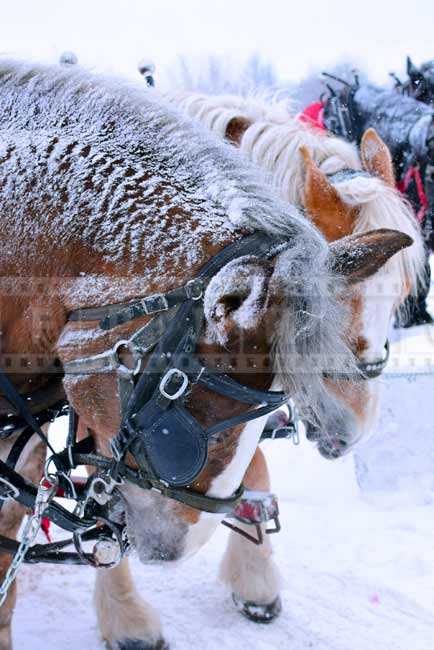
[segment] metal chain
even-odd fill
[[[56,494],[58,487],[58,478],[54,475],[49,475],[49,486],[46,485],[47,480],[44,476],[40,483],[35,501],[34,512],[28,516],[23,532],[22,539],[15,555],[10,565],[0,588],[0,608],[6,600],[11,585],[15,579],[28,550],[35,540],[41,527],[44,512]]]

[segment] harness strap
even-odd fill
[[[65,374],[90,374],[102,372],[113,372],[123,365],[119,360],[119,352],[121,348],[125,348],[132,354],[135,365],[141,357],[154,347],[163,335],[168,321],[175,314],[172,310],[166,314],[162,314],[153,318],[141,328],[135,332],[129,339],[122,340],[117,343],[114,348],[100,354],[91,357],[81,358],[64,362],[64,368]]]
[[[160,312],[168,311],[174,306],[191,299],[196,300],[201,298],[204,288],[203,279],[195,278],[187,283],[183,287],[179,287],[162,294],[155,294],[137,300],[122,304],[113,304],[101,307],[87,308],[75,310],[70,313],[68,319],[71,321],[93,321],[100,320],[99,327],[104,330],[108,330],[145,315],[151,315]]]
[[[207,430],[207,434],[211,437],[229,428],[240,425],[269,414],[276,409],[276,405],[272,404],[273,405],[266,405],[258,408],[253,411],[248,411],[240,415],[229,418],[222,422],[215,425]],[[280,402],[279,406],[283,406],[288,398],[285,395],[285,399]]]
[[[86,554],[82,558],[75,552],[60,552],[60,550],[74,543],[73,538],[59,541],[46,544],[35,544],[29,548],[25,555],[24,562],[34,564],[34,563],[69,564],[79,565],[88,564],[92,559],[92,554]],[[10,555],[15,556],[19,548],[19,544],[16,540],[0,535],[0,550]],[[111,531],[107,526],[98,526],[85,531],[81,535],[82,541],[88,541],[96,539]]]
[[[234,494],[227,498],[221,498],[202,494],[188,489],[184,487],[174,487],[166,486],[159,482],[153,482],[139,470],[124,466],[123,471],[125,479],[139,487],[150,490],[177,501],[183,504],[202,511],[214,514],[224,514],[232,511],[241,500],[244,492],[244,488],[242,484]],[[74,463],[94,466],[100,470],[107,471],[111,468],[112,459],[101,456],[91,453],[84,453],[80,450],[87,439],[81,441],[77,444],[73,453]]]
[[[412,165],[408,170],[404,178],[397,183],[397,188],[401,193],[405,194],[412,178],[414,178],[419,201],[421,206],[417,213],[417,218],[421,224],[427,211],[428,205],[427,197],[424,189],[420,171],[418,166]]]
[[[0,460],[0,488],[2,488],[2,482],[6,487],[12,486],[16,489],[16,493],[13,498],[27,508],[33,509],[35,502],[37,491],[36,487],[15,471],[9,467],[5,462]],[[95,521],[85,519],[78,517],[58,504],[53,502],[47,508],[43,514],[54,523],[67,531],[72,532],[79,528],[88,528],[92,526]]]
[[[270,406],[275,409],[286,403],[287,399],[286,394],[280,391],[274,391],[262,390],[250,387],[240,383],[227,375],[218,375],[205,369],[198,378],[198,382],[206,386],[208,389],[235,400],[253,406],[263,403]]]
[[[0,369],[0,388],[4,393],[9,401],[15,406],[19,414],[34,431],[46,445],[53,455],[53,461],[60,463],[60,462],[59,457],[52,446],[47,437],[42,431],[38,422],[30,410],[27,405],[14,386],[2,369]],[[59,465],[58,469],[62,469],[59,463]]]

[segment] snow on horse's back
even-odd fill
[[[326,244],[295,208],[280,201],[267,189],[253,168],[206,131],[198,127],[155,95],[118,79],[100,78],[75,67],[37,66],[2,60],[0,64],[0,126],[4,128],[3,147],[10,146],[0,165],[8,189],[8,171],[13,172],[13,193],[4,190],[0,203],[3,218],[10,224],[9,233],[17,232],[19,240],[29,234],[51,233],[56,240],[68,246],[76,236],[90,248],[89,267],[82,270],[90,273],[92,254],[101,255],[108,267],[113,268],[122,261],[123,272],[140,273],[140,282],[145,277],[150,292],[171,281],[174,265],[184,280],[212,252],[234,237],[241,230],[257,230],[292,238],[293,247],[285,254],[287,268],[297,268],[303,278],[310,316],[305,328],[306,338],[318,336],[324,355],[318,362],[330,369],[330,358],[338,366],[348,364],[348,357],[336,330],[338,307],[333,301],[328,285],[330,278],[326,268],[328,251]],[[122,282],[111,299],[124,300]],[[282,379],[292,386],[296,377],[290,372]],[[320,373],[316,373],[317,390],[321,393]],[[28,213],[37,211],[39,203],[41,212],[30,220]],[[19,198],[11,210],[12,195]],[[311,402],[316,401],[311,382]],[[303,348],[301,331],[297,345]],[[57,192],[49,194],[54,184]],[[290,275],[282,280],[291,283]]]

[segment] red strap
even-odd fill
[[[426,213],[428,205],[427,200],[422,181],[419,168],[416,166],[412,166],[405,175],[404,179],[397,184],[398,190],[402,193],[406,193],[410,180],[414,177],[415,182],[419,200],[421,207],[417,213],[417,217],[420,223],[421,223]]]
[[[41,529],[45,535],[46,539],[47,539],[48,543],[51,543],[51,539],[50,530],[51,522],[48,518],[44,517],[42,519],[41,525]],[[58,488],[56,495],[57,496],[61,497],[65,496],[63,488]],[[47,482],[49,481],[44,481],[44,485],[45,487],[49,487],[51,485]]]
[[[324,102],[320,101],[316,101],[306,107],[299,117],[300,121],[301,121],[321,130],[325,130],[324,119]]]
[[[50,526],[51,524],[50,520],[43,516],[41,524],[41,528],[46,537],[47,541],[51,544]]]

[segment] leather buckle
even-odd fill
[[[186,283],[185,287],[185,291],[188,298],[194,301],[202,300],[201,299],[203,296],[203,286],[202,281],[196,278],[191,280]]]
[[[163,311],[168,311],[169,307],[168,301],[165,295],[161,294],[156,294],[146,297],[141,300],[141,304],[144,310],[147,315]]]
[[[187,387],[189,382],[188,377],[185,373],[177,368],[173,368],[168,370],[161,380],[159,387],[160,393],[167,399],[172,401],[176,400],[183,395]],[[177,377],[177,376],[182,378],[182,384],[173,394],[166,391],[172,379]]]

